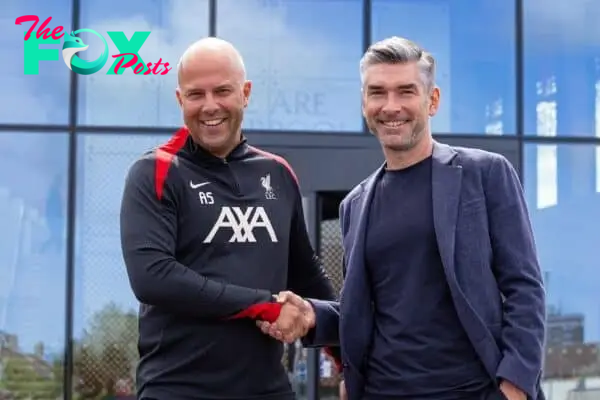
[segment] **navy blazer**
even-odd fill
[[[480,150],[455,147],[433,142],[432,187],[434,227],[445,274],[456,310],[471,342],[493,380],[506,379],[525,391],[531,400],[545,400],[540,385],[543,363],[545,328],[545,294],[531,227],[521,185],[514,169],[508,161],[500,155]],[[310,299],[317,316],[317,325],[304,340],[306,347],[341,346],[346,388],[350,400],[360,400],[364,386],[364,371],[372,339],[374,319],[372,295],[365,266],[365,233],[370,205],[376,183],[384,171],[383,166],[347,194],[340,207],[340,216],[344,253],[344,283],[339,303]]]

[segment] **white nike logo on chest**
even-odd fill
[[[196,189],[209,184],[211,182],[204,182],[196,184],[194,184],[191,180],[190,182],[190,186],[192,189]]]

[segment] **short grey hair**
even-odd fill
[[[364,86],[364,75],[367,68],[373,65],[382,64],[402,64],[416,62],[419,68],[422,82],[428,93],[435,87],[435,79],[436,65],[434,57],[414,42],[405,38],[394,36],[372,44],[367,50],[360,61],[360,68],[361,82]]]

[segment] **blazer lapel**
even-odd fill
[[[489,343],[495,343],[489,332],[469,302],[460,286],[456,277],[455,254],[455,241],[461,192],[462,174],[462,167],[454,162],[456,153],[450,146],[434,143],[432,171],[432,187],[434,226],[439,250],[446,278],[459,319],[477,352],[479,353],[482,360],[491,357],[496,360],[500,355],[496,354],[490,355],[490,351],[497,352],[497,347],[485,345]],[[495,371],[489,369],[490,376],[494,377]],[[486,338],[490,340],[485,342],[481,339]]]
[[[455,275],[454,266],[454,259],[455,237],[461,188],[462,174],[462,167],[451,163],[457,154],[451,147],[434,141],[432,160],[432,184],[433,210],[434,226],[439,250],[444,268],[447,278],[450,283]]]
[[[383,171],[382,166],[366,180],[362,193],[351,200],[350,226],[344,241],[347,254],[347,270],[340,302],[340,335],[341,343],[349,368],[355,372],[355,378],[360,379],[363,364],[372,333],[372,326],[373,317],[371,305],[371,289],[367,277],[365,259],[366,232],[370,205],[372,201],[376,183]]]
[[[351,218],[350,229],[349,235],[351,239],[352,244],[349,251],[347,270],[347,279],[353,274],[364,270],[366,234],[370,207],[375,190],[375,186],[384,170],[383,165],[369,177],[365,183],[364,191],[353,200],[352,209],[352,215],[356,215],[356,219]]]

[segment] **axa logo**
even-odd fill
[[[55,48],[40,48],[41,45],[56,44],[64,37],[62,48],[62,58],[69,69],[81,75],[89,75],[100,71],[105,65],[109,58],[109,47],[105,38],[97,32],[91,29],[80,29],[65,35],[64,26],[56,26],[51,32],[48,26],[53,18],[49,16],[37,29],[34,36],[31,36],[40,20],[37,15],[26,15],[18,17],[15,21],[16,26],[28,22],[32,22],[24,37],[24,75],[37,75],[39,71],[39,61],[59,61],[59,50]],[[132,68],[135,74],[150,75],[165,75],[172,69],[167,62],[163,62],[161,57],[157,63],[150,62],[146,64],[138,53],[149,36],[151,32],[147,31],[136,31],[129,40],[122,31],[106,32],[120,53],[110,56],[115,59],[106,75],[121,75],[127,68]],[[90,48],[77,35],[81,33],[89,33],[98,37],[102,44],[103,48],[99,57],[92,61],[83,60],[77,54]]]
[[[220,214],[216,222],[204,240],[203,243],[211,243],[218,232],[222,229],[227,230],[231,232],[230,243],[236,242],[241,243],[256,243],[255,229],[263,229],[267,232],[270,240],[275,243],[279,241],[269,218],[264,208],[260,206],[258,207],[248,207],[243,210],[241,207],[236,207],[222,206]]]

